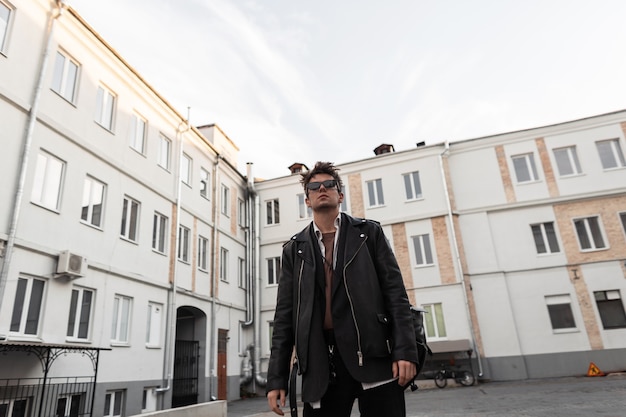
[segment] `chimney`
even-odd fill
[[[375,148],[374,151],[375,155],[380,155],[382,154],[394,152],[394,148],[392,144],[382,144]]]
[[[291,173],[291,174],[295,174],[308,171],[308,167],[304,164],[295,162],[297,163],[294,163],[288,167]]]
[[[419,147],[417,148],[425,146],[425,141],[420,141],[422,142],[417,142],[416,145],[416,147]]]

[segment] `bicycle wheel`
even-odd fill
[[[436,386],[440,388],[444,388],[447,384],[447,380],[446,375],[443,371],[439,371],[435,374],[434,379]]]
[[[460,376],[458,379],[458,383],[459,381],[461,385],[466,386],[470,386],[474,384],[475,380],[474,376],[471,372],[467,371],[462,371],[460,372]]]

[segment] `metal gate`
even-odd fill
[[[198,402],[198,373],[199,345],[199,341],[189,341],[177,340],[175,347],[175,358],[173,384],[172,408],[195,404]]]

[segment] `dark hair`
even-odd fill
[[[303,186],[306,195],[308,196],[307,184],[310,182],[312,177],[318,174],[327,174],[332,176],[337,183],[337,188],[340,193],[343,185],[341,178],[338,173],[339,169],[331,162],[326,162],[318,161],[312,170],[307,171],[300,174],[301,176],[300,182]]]

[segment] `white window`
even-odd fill
[[[368,181],[366,182],[368,194],[369,207],[373,207],[380,206],[384,205],[384,200],[382,184],[382,179],[375,179],[377,180]]]
[[[553,222],[547,222],[545,223],[531,225],[531,229],[535,243],[537,252],[539,254],[552,253],[556,253],[560,252],[557,238]]]
[[[247,225],[247,213],[246,204],[244,200],[239,198],[238,201],[238,209],[237,213],[238,221],[238,225],[244,229]]]
[[[266,224],[268,225],[279,224],[280,222],[279,199],[274,199],[272,200],[266,201]]]
[[[191,158],[187,155],[183,154],[181,159],[180,172],[181,181],[187,185],[191,185],[191,174],[192,162]]]
[[[57,51],[52,83],[52,90],[71,103],[74,103],[79,70],[79,64],[61,51]]]
[[[618,139],[608,140],[600,141],[596,142],[597,149],[601,160],[602,165],[604,169],[610,169],[615,168],[626,167],[626,161],[623,153]]]
[[[130,147],[142,154],[144,153],[144,147],[147,130],[147,123],[146,119],[136,113],[132,117],[130,137]]]
[[[571,306],[571,300],[568,294],[547,296],[546,295],[545,299],[552,327],[554,331],[575,329],[576,325]]]
[[[118,390],[120,391],[108,391],[105,396],[104,411],[103,417],[121,417],[123,413],[124,391]]]
[[[302,193],[297,195],[298,205],[298,213],[299,219],[309,219],[313,217],[313,213],[311,208],[306,205],[305,199],[306,197],[304,193]]]
[[[414,248],[414,252],[417,266],[429,265],[433,265],[433,258],[430,241],[429,234],[424,234],[411,237]]]
[[[11,21],[13,13],[12,8],[0,1],[0,53],[6,53],[8,36]]]
[[[228,262],[229,252],[226,248],[221,248],[220,251],[220,280],[226,282],[228,282]]]
[[[185,262],[189,262],[190,233],[190,229],[181,225],[179,228],[178,256],[177,254],[179,260]]]
[[[121,226],[121,236],[136,243],[137,237],[140,207],[140,203],[128,197],[124,197],[123,204]]]
[[[129,342],[131,306],[131,298],[120,295],[116,295],[114,299],[111,333],[111,341],[113,342],[125,344]]]
[[[605,242],[601,228],[599,216],[593,216],[585,218],[574,219],[574,224],[577,235],[580,248],[584,251],[602,249],[606,248]]]
[[[80,339],[85,340],[89,338],[89,329],[93,305],[94,291],[82,288],[73,288],[70,303],[70,310],[66,335],[71,338]]]
[[[49,209],[57,211],[59,208],[59,204],[61,192],[61,186],[65,169],[65,163],[49,154],[42,151],[38,153],[31,195],[31,201],[34,203]]]
[[[23,398],[15,399],[8,398],[6,399],[0,399],[0,417],[26,417],[30,415],[28,412],[29,406],[27,398]]]
[[[582,172],[577,154],[575,145],[562,148],[554,149],[553,151],[559,173],[561,177],[581,174]]]
[[[608,290],[606,291],[598,291],[594,292],[596,303],[604,329],[609,329],[626,328],[626,315],[623,302],[621,297],[620,290]]]
[[[518,183],[536,181],[539,179],[534,160],[534,156],[532,152],[527,154],[512,156],[512,159]]]
[[[85,400],[83,392],[78,394],[70,394],[60,395],[57,400],[56,411],[55,417],[77,417],[82,416],[86,414],[84,409],[85,407]]]
[[[221,213],[227,216],[231,215],[230,214],[230,191],[228,187],[223,184],[222,183],[221,190]]]
[[[280,275],[281,267],[281,257],[273,257],[271,258],[267,258],[268,285],[274,285],[278,284]]]
[[[146,387],[143,389],[142,404],[142,413],[146,413],[158,410],[157,409],[157,394],[156,387]]]
[[[106,186],[102,183],[90,177],[86,177],[84,184],[82,203],[81,218],[83,221],[97,227],[102,227],[102,218],[104,213],[103,206]]]
[[[27,335],[37,335],[40,318],[45,285],[45,281],[33,278],[19,277],[17,284],[16,295],[13,307],[12,316],[10,327],[11,332]]]
[[[202,167],[200,170],[200,195],[206,199],[210,199],[210,173]]]
[[[208,239],[202,236],[199,236],[198,241],[198,268],[203,271],[207,271],[208,264],[207,262],[208,256],[207,258],[208,248]]]
[[[152,248],[160,253],[165,253],[166,247],[166,242],[168,219],[167,217],[157,212],[154,213],[153,222]]]
[[[426,310],[426,314],[424,314],[424,322],[427,338],[432,339],[441,339],[447,337],[445,322],[441,303],[435,303],[421,306]]]
[[[116,98],[115,94],[110,91],[103,86],[99,86],[97,94],[96,114],[95,119],[96,122],[108,130],[112,130],[113,127]]]
[[[419,173],[420,172],[416,171],[411,173],[403,174],[404,185],[405,189],[406,201],[414,200],[422,198],[422,192]]]
[[[343,195],[343,199],[340,205],[340,210],[343,212],[348,212],[348,208],[347,204],[348,198],[345,187],[343,184],[341,188],[341,192]]]
[[[154,303],[150,302],[148,305],[147,317],[146,332],[146,346],[151,347],[159,347],[161,342],[161,332],[163,312],[163,305],[159,303]]]
[[[161,135],[159,139],[158,165],[167,170],[169,170],[170,166],[171,142],[169,139]]]
[[[238,260],[238,284],[239,288],[245,289],[246,287],[246,266],[245,261],[244,259],[239,257]]]

